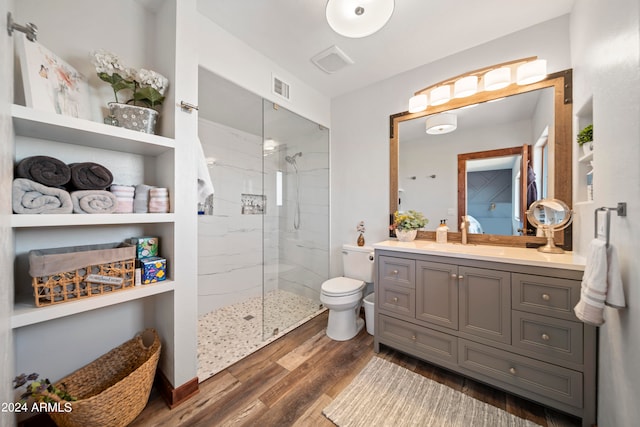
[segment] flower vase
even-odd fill
[[[417,233],[417,229],[406,230],[396,229],[396,236],[398,240],[404,242],[408,242],[413,241],[416,237]]]
[[[585,156],[589,154],[593,149],[593,141],[589,141],[582,144],[583,155]]]
[[[110,102],[109,105],[111,124],[129,129],[151,134],[155,134],[155,128],[159,114],[155,109],[144,107],[120,103]]]
[[[358,238],[357,241],[357,245],[361,247],[365,245],[365,241],[364,237],[362,233],[360,233]]]

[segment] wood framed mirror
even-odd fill
[[[459,191],[457,178],[461,173],[457,163],[458,155],[517,147],[530,147],[524,160],[535,167],[538,178],[539,198],[552,197],[563,201],[570,207],[572,202],[572,69],[547,75],[542,81],[525,85],[512,84],[502,89],[491,91],[482,91],[464,98],[454,98],[442,105],[430,106],[424,111],[413,113],[406,111],[390,116],[390,222],[395,211],[412,209],[423,212],[430,221],[428,226],[431,230],[418,232],[418,239],[435,240],[435,228],[441,219],[448,219],[450,242],[460,242],[461,238],[458,228],[462,214],[467,211],[466,193]],[[479,147],[480,131],[467,130],[464,149],[451,144],[454,133],[460,139],[465,131],[463,118],[466,111],[488,109],[496,100],[519,101],[526,97],[546,99],[550,105],[539,107],[548,109],[549,122],[538,138],[537,133],[530,132],[524,136],[502,138],[501,130],[507,126],[516,127],[535,127],[517,119],[509,124],[494,124],[493,120],[510,114],[516,108],[506,108],[509,113],[485,112],[483,122],[495,132],[489,140],[505,139],[504,146]],[[521,209],[514,215],[521,224],[513,230],[522,230],[523,235],[510,234],[474,233],[468,235],[468,243],[513,246],[537,246],[547,243],[543,236],[527,235],[526,230],[531,228],[526,222],[525,210]],[[460,116],[457,130],[448,135],[429,135],[434,139],[426,144],[424,138],[426,117],[443,112],[454,112]],[[571,249],[571,228],[555,236],[556,245]],[[520,206],[528,204],[524,194],[526,190],[522,180],[518,183]],[[544,139],[544,151],[535,156],[536,146],[540,143],[539,139]],[[411,127],[420,128],[422,136],[411,139],[412,132]],[[402,152],[412,145],[419,147],[417,151]],[[447,158],[440,158],[438,153],[446,153]],[[437,205],[443,199],[445,204]]]

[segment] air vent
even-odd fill
[[[272,82],[273,86],[272,87],[273,93],[278,95],[288,100],[290,99],[290,85],[285,82],[278,77],[272,74]]]
[[[323,71],[329,74],[333,73],[349,65],[354,64],[354,61],[345,54],[341,49],[334,45],[311,58],[311,61]]]

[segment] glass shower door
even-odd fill
[[[265,339],[283,332],[316,314],[320,309],[320,286],[329,276],[329,133],[327,129],[265,99],[263,103],[263,208],[263,334]]]

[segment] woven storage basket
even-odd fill
[[[101,244],[38,250],[29,251],[29,273],[32,278],[36,306],[46,306],[132,288],[134,287],[135,254],[136,246],[122,243]]]
[[[157,332],[153,329],[148,329],[56,383],[56,387],[66,386],[68,393],[79,400],[71,402],[72,410],[68,412],[57,412],[48,414],[59,427],[114,427],[127,426],[140,414],[146,405],[150,394],[161,349],[161,345]],[[66,403],[55,396],[50,395],[54,400]]]

